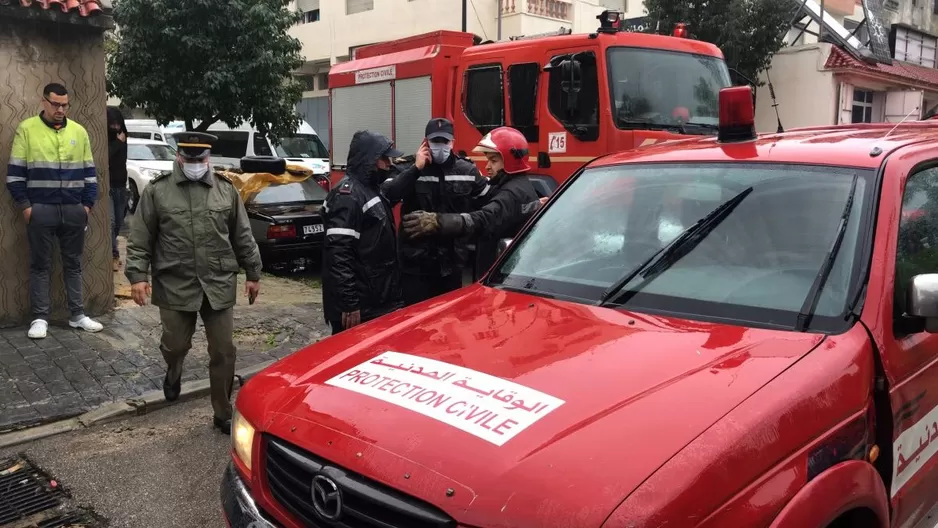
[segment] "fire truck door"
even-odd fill
[[[545,57],[546,71],[542,76],[543,88],[539,90],[540,108],[538,152],[532,152],[532,157],[537,157],[540,165],[549,157],[550,169],[546,171],[561,183],[580,167],[605,151],[605,142],[600,139],[600,80],[603,76],[599,68],[598,49],[590,48],[548,50]],[[538,167],[538,172],[545,172],[542,167]]]

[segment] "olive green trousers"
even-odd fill
[[[184,360],[192,346],[192,338],[196,328],[197,316],[201,315],[206,334],[208,344],[210,388],[211,400],[215,417],[221,420],[231,419],[231,408],[230,399],[235,371],[236,349],[233,340],[233,307],[219,311],[213,310],[207,298],[203,302],[199,312],[178,311],[161,308],[160,313],[162,329],[160,348],[168,367],[167,376],[171,383],[181,378]]]

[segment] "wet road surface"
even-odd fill
[[[219,491],[220,478],[228,459],[229,439],[211,427],[212,412],[209,400],[204,398],[175,405],[151,414],[53,437],[0,451],[0,458],[21,453],[65,487],[78,505],[89,508],[108,521],[111,528],[171,527],[176,528],[226,528],[220,512]]]

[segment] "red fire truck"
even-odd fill
[[[385,134],[404,152],[415,152],[423,137],[425,124],[431,117],[444,116],[455,122],[456,150],[482,165],[485,157],[471,155],[472,147],[490,130],[507,124],[522,131],[530,143],[532,176],[543,197],[584,164],[601,155],[686,136],[714,134],[718,127],[718,92],[732,83],[722,53],[716,46],[687,38],[687,30],[679,24],[671,36],[626,32],[619,30],[620,13],[606,11],[599,16],[601,26],[596,33],[532,37],[496,43],[475,44],[473,34],[448,31],[438,31],[358,49],[355,60],[334,66],[330,73],[330,137],[333,183],[343,176],[351,137],[357,130],[368,129]]]

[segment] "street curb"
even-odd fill
[[[168,402],[161,389],[148,392],[134,398],[104,404],[79,416],[0,435],[0,449],[6,448],[76,430],[115,421],[130,416],[143,415],[177,403],[208,395],[210,390],[210,380],[198,380],[182,384],[180,396],[176,402]],[[242,369],[236,373],[244,382],[277,361],[270,360],[253,366]]]

